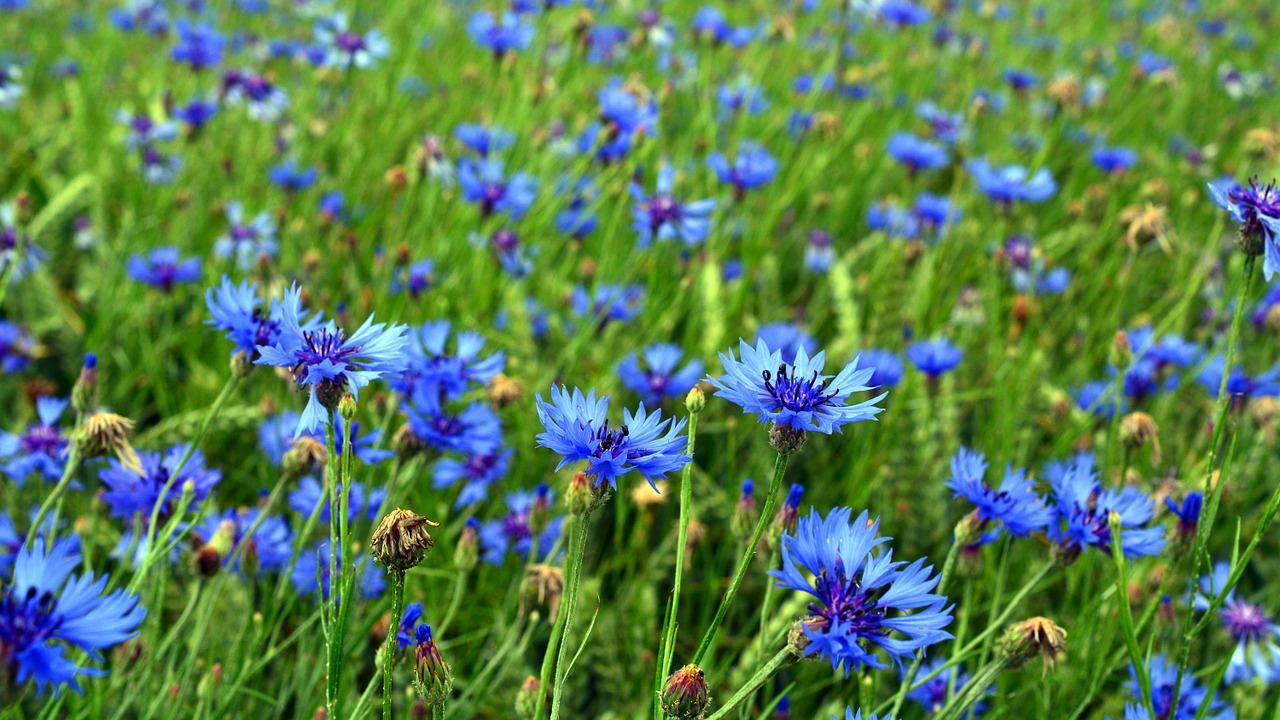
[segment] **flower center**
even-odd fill
[[[828,402],[837,395],[838,391],[826,392],[827,381],[818,382],[818,372],[816,371],[807,379],[796,376],[794,368],[784,363],[779,365],[776,376],[767,370],[762,372],[765,388],[780,407],[792,410],[813,410]]]
[[[20,438],[20,444],[24,452],[29,455],[42,454],[55,458],[69,442],[61,436],[60,429],[46,425],[34,425],[29,428],[27,433]]]
[[[832,574],[824,570],[815,582],[818,597],[822,599],[822,604],[812,603],[809,607],[810,612],[826,619],[834,625],[839,623],[847,635],[870,636],[886,636],[889,631],[881,626],[886,612],[876,607],[877,593],[866,593],[861,587],[861,576],[857,575],[850,579],[846,579],[842,570]]]
[[[1247,602],[1240,601],[1227,604],[1222,611],[1223,621],[1237,641],[1245,640],[1256,642],[1260,640],[1265,636],[1270,625],[1270,619],[1263,610],[1261,606]]]
[[[0,590],[0,667],[7,668],[15,655],[51,636],[61,626],[62,618],[53,616],[56,610],[56,597],[48,591],[38,595],[36,587],[29,587],[20,596],[12,586]]]

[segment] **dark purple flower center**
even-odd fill
[[[650,391],[655,395],[665,395],[671,380],[669,375],[658,373],[648,375],[647,381]]]
[[[844,634],[865,637],[888,635],[889,629],[881,627],[886,612],[877,606],[878,592],[864,592],[861,586],[861,577],[845,578],[843,570],[839,569],[833,574],[824,570],[815,580],[815,588],[822,603],[809,604],[809,611],[829,621],[832,626],[839,625]]]
[[[665,193],[659,193],[650,199],[649,204],[650,222],[651,230],[656,232],[662,225],[669,223],[673,224],[679,221],[682,215],[683,209],[679,202],[670,195]]]
[[[465,473],[470,477],[476,480],[481,480],[486,478],[491,471],[496,465],[498,460],[498,456],[494,454],[484,453],[477,453],[469,457],[464,466]]]
[[[327,360],[336,365],[342,365],[348,362],[348,359],[360,351],[360,347],[352,347],[345,344],[345,335],[342,331],[332,332],[326,328],[313,331],[303,331],[303,335],[305,346],[297,350],[296,354],[300,364],[307,365],[317,365]]]
[[[491,214],[495,210],[496,206],[504,197],[506,192],[506,188],[505,184],[498,182],[485,182],[482,188],[481,199],[481,212],[485,215]]]
[[[518,248],[519,242],[518,236],[513,232],[504,228],[496,231],[492,237],[492,243],[500,254],[507,254],[515,252]]]
[[[1272,622],[1261,606],[1246,601],[1234,601],[1226,605],[1221,612],[1223,622],[1237,641],[1244,641],[1257,642],[1267,635]]]
[[[4,228],[0,233],[0,251],[10,251],[16,248],[18,239],[16,229],[12,228]]]
[[[598,450],[594,453],[596,457],[602,457],[606,454],[616,457],[620,454],[626,454],[626,447],[629,436],[629,427],[623,425],[614,430],[610,430],[609,422],[606,420],[602,427],[594,431],[592,437],[596,442]]]
[[[235,224],[230,227],[229,235],[234,242],[247,242],[255,238],[256,232],[251,226],[243,224]]]
[[[1241,237],[1252,238],[1263,238],[1267,232],[1258,216],[1280,218],[1280,188],[1274,183],[1261,184],[1254,178],[1250,180],[1248,188],[1235,188],[1227,192],[1228,202],[1237,207],[1243,221],[1240,231]]]
[[[153,129],[154,124],[150,118],[144,115],[138,115],[133,118],[131,122],[131,127],[134,132],[139,135],[146,136]]]
[[[32,646],[40,643],[55,633],[62,623],[62,617],[54,614],[57,608],[57,600],[50,590],[38,595],[36,587],[29,587],[20,595],[13,586],[0,589],[0,668],[7,672],[16,655]]]
[[[795,411],[813,410],[832,400],[839,391],[826,392],[827,382],[818,380],[819,376],[817,370],[808,378],[797,377],[794,368],[784,363],[779,365],[776,375],[766,370],[762,372],[765,390],[771,395],[780,407]]]
[[[28,455],[44,454],[50,457],[57,457],[69,442],[62,435],[58,428],[46,425],[33,425],[20,439],[20,445],[23,451]]]
[[[350,55],[354,55],[365,48],[365,40],[359,35],[348,32],[342,32],[337,35],[336,40],[336,44],[340,50]]]
[[[503,533],[511,540],[517,542],[531,537],[532,533],[529,526],[529,512],[527,511],[517,511],[510,513],[503,518],[502,523]]]

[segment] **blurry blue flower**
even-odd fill
[[[397,627],[397,637],[398,647],[402,649],[410,645],[414,644],[413,633],[414,626],[423,615],[423,606],[421,602],[414,602],[406,605],[400,621]]]
[[[1108,555],[1113,551],[1109,517],[1112,512],[1119,514],[1122,530],[1121,543],[1125,557],[1130,560],[1159,553],[1165,545],[1164,526],[1143,527],[1152,519],[1154,512],[1152,499],[1138,488],[1126,486],[1118,490],[1102,487],[1090,456],[1079,456],[1059,473],[1046,472],[1052,488],[1051,496],[1056,517],[1048,525],[1048,538],[1068,553],[1075,554],[1092,547]]]
[[[587,47],[587,63],[598,65],[613,64],[622,60],[626,56],[628,44],[631,35],[628,29],[619,25],[604,23],[596,23],[588,30],[585,40]]]
[[[833,240],[830,234],[820,229],[812,229],[807,235],[808,240],[805,250],[805,266],[809,271],[820,274],[825,274],[836,261],[836,253],[833,247]]]
[[[599,120],[588,126],[578,140],[578,150],[583,153],[594,152],[595,158],[607,163],[619,160],[628,154],[636,141],[645,136],[656,136],[659,116],[657,103],[654,97],[641,98],[623,88],[621,81],[614,77],[597,95],[599,106]]]
[[[1263,373],[1256,376],[1247,375],[1241,367],[1237,365],[1229,372],[1226,383],[1226,391],[1234,403],[1240,403],[1256,397],[1273,397],[1280,396],[1280,365],[1274,366]],[[1217,398],[1220,389],[1225,368],[1225,359],[1220,355],[1216,355],[1208,361],[1197,376],[1196,381],[1205,388],[1211,397]]]
[[[590,293],[582,286],[576,287],[570,299],[571,309],[579,318],[594,320],[596,329],[603,329],[610,321],[627,322],[638,316],[644,306],[644,286],[610,284],[605,283],[597,286],[594,292]]]
[[[817,602],[809,605],[810,614],[802,623],[809,642],[803,653],[827,658],[835,669],[843,665],[846,672],[889,667],[875,655],[882,648],[896,665],[935,643],[951,639],[951,635],[943,630],[952,620],[950,607],[944,607],[947,598],[929,592],[938,584],[939,576],[929,577],[932,568],[922,559],[909,564],[892,560],[892,551],[874,554],[875,547],[890,542],[890,537],[878,537],[879,519],[871,523],[865,511],[851,521],[851,509],[843,507],[832,510],[824,520],[816,511],[800,519],[795,533],[782,536],[782,569],[768,572],[779,581],[776,585],[813,595]]]
[[[509,212],[512,218],[519,218],[530,208],[536,197],[537,183],[533,178],[522,172],[516,172],[508,180],[504,175],[504,162],[499,158],[490,156],[479,160],[467,157],[459,160],[457,177],[463,191],[464,200],[479,204],[481,216],[486,217],[496,212]]]
[[[877,202],[869,206],[867,212],[867,220],[868,228],[873,231],[882,231],[889,237],[907,240],[917,238],[920,233],[920,223],[918,218],[912,213],[895,204],[887,202]]]
[[[297,435],[329,423],[327,410],[335,408],[345,390],[358,399],[359,390],[374,380],[397,376],[404,367],[405,325],[374,324],[372,314],[350,338],[331,321],[319,326],[304,326],[305,318],[300,315],[300,289],[295,285],[287,292],[281,306],[280,334],[272,346],[259,346],[259,357],[253,362],[290,369],[298,386],[310,388],[309,400],[297,428]]]
[[[149,147],[159,143],[171,141],[177,137],[177,128],[173,123],[166,121],[155,121],[147,113],[132,114],[120,109],[116,115],[117,121],[125,125],[127,129],[124,144],[127,149],[137,150]]]
[[[1013,90],[1021,92],[1033,88],[1039,84],[1038,78],[1032,73],[1026,71],[1015,69],[1008,69],[1003,72],[1003,77]]]
[[[1169,59],[1165,57],[1149,51],[1145,51],[1140,54],[1138,65],[1140,71],[1145,75],[1154,75],[1166,72],[1172,70],[1173,66],[1173,62]]]
[[[264,420],[258,431],[258,444],[274,465],[281,465],[285,455],[292,447],[300,442],[311,442],[323,449],[327,446],[324,434],[305,430],[299,433],[298,426],[300,415],[292,411],[284,411]],[[393,456],[393,452],[381,447],[383,437],[381,429],[376,427],[366,432],[359,421],[351,421],[350,441],[357,458],[368,464],[375,464]],[[346,420],[338,414],[335,427],[335,449],[340,458],[345,452]]]
[[[376,60],[386,56],[390,49],[389,43],[383,35],[375,29],[362,35],[351,31],[345,13],[340,12],[331,16],[322,18],[316,22],[313,32],[316,41],[324,51],[324,66],[338,69],[357,68],[362,69],[372,67]]]
[[[304,550],[300,553],[290,576],[292,583],[299,594],[305,596],[316,592],[319,583],[322,599],[328,599],[331,585],[329,547],[328,541],[319,541],[312,550]],[[357,573],[356,586],[361,596],[367,599],[378,597],[386,587],[385,574],[381,568],[375,567],[372,557],[365,553],[357,556],[351,567]],[[342,563],[340,552],[336,563]]]
[[[454,411],[444,406],[442,394],[431,386],[419,385],[412,392],[404,409],[410,431],[417,440],[440,451],[451,451],[466,454],[490,450],[502,445],[502,433],[499,418],[487,404],[480,402],[471,403],[460,411]]]
[[[1129,148],[1098,146],[1093,151],[1091,157],[1093,164],[1105,172],[1110,173],[1122,172],[1133,166],[1137,160],[1137,153]]]
[[[1104,419],[1109,419],[1113,417],[1116,411],[1115,394],[1115,381],[1102,380],[1087,382],[1075,391],[1074,396],[1077,407]],[[1120,412],[1127,412],[1129,406],[1128,401],[1121,399]]]
[[[169,28],[168,13],[164,0],[125,0],[122,6],[113,8],[108,11],[108,16],[112,24],[120,30],[128,32],[141,29],[153,35],[161,36],[167,33]]]
[[[618,374],[624,386],[640,395],[642,401],[656,407],[669,398],[681,399],[697,383],[703,372],[703,362],[694,358],[682,368],[677,368],[683,356],[683,351],[676,344],[655,344],[643,350],[644,367],[640,362],[635,352],[630,353],[618,367]]]
[[[710,6],[703,6],[696,13],[692,22],[692,29],[695,39],[709,39],[716,45],[727,44],[735,48],[742,47],[751,41],[755,34],[751,27],[735,27],[727,23],[717,8]]]
[[[196,543],[208,543],[225,523],[230,526],[232,533],[231,553],[244,545],[232,569],[241,574],[245,556],[251,554],[255,557],[253,564],[259,574],[276,571],[287,566],[293,554],[292,534],[284,519],[276,516],[265,516],[251,535],[246,534],[259,518],[261,512],[259,508],[254,507],[235,510],[229,509],[220,514],[211,514],[191,530]],[[231,558],[229,553],[221,557],[224,565]]]
[[[1045,529],[1054,516],[1034,489],[1034,481],[1027,478],[1025,470],[1015,470],[1008,466],[998,489],[987,484],[984,478],[987,466],[984,456],[962,447],[951,461],[951,476],[946,484],[956,498],[964,497],[975,505],[976,520],[982,525],[997,523],[1015,537],[1025,537],[1031,533]]]
[[[154,148],[148,147],[142,150],[140,158],[141,165],[140,169],[144,181],[153,185],[165,185],[173,183],[183,166],[183,160],[178,154],[174,153],[165,154]]]
[[[135,280],[154,286],[167,294],[172,293],[177,284],[193,282],[200,278],[200,260],[193,258],[181,260],[179,250],[174,247],[161,247],[153,250],[145,257],[138,255],[131,256],[126,265],[128,275]]]
[[[229,202],[224,209],[229,225],[228,233],[214,242],[214,255],[224,259],[234,256],[240,269],[247,269],[260,257],[264,256],[269,259],[275,259],[279,245],[276,236],[276,226],[268,212],[260,212],[250,220],[246,220],[242,204],[238,202]]]
[[[29,364],[34,344],[29,334],[21,327],[6,320],[0,319],[0,368],[6,373],[14,373],[23,369]]]
[[[107,675],[106,671],[78,664],[79,652],[71,659],[64,654],[68,646],[83,652],[92,660],[102,661],[101,651],[136,636],[138,626],[145,618],[146,610],[138,605],[138,596],[119,589],[103,594],[108,582],[108,577],[70,576],[80,560],[70,540],[55,541],[50,546],[44,538],[37,538],[30,549],[22,547],[15,558],[12,580],[0,589],[0,657],[16,686],[32,679],[39,695],[50,685],[56,695],[65,684],[78,693],[82,692],[77,676],[99,677]]]
[[[433,487],[438,490],[451,487],[461,482],[463,486],[455,502],[455,509],[488,499],[488,489],[507,475],[513,450],[494,443],[492,447],[477,448],[458,458],[447,456],[437,460],[432,469]]]
[[[740,145],[732,164],[720,153],[712,153],[708,159],[708,165],[714,171],[721,182],[731,185],[734,189],[735,198],[739,201],[745,196],[746,191],[760,187],[772,181],[776,175],[779,165],[777,160],[758,144],[745,141]]]
[[[1146,673],[1148,677],[1152,707],[1158,720],[1195,720],[1202,705],[1208,701],[1204,720],[1234,720],[1236,716],[1228,704],[1221,700],[1216,693],[1210,698],[1208,689],[1200,685],[1195,678],[1195,673],[1190,670],[1183,674],[1179,692],[1177,709],[1172,707],[1174,686],[1178,683],[1179,668],[1176,662],[1169,662],[1161,652],[1151,656]],[[1124,720],[1151,720],[1141,700],[1126,705]],[[1135,699],[1143,696],[1141,688],[1131,665],[1129,682],[1126,687]]]
[[[410,331],[404,353],[406,364],[404,371],[392,385],[404,395],[412,395],[417,387],[455,401],[469,390],[482,388],[504,368],[505,354],[500,351],[481,356],[486,339],[477,332],[465,330],[453,333],[453,353],[447,350],[452,326],[446,319],[428,322]]]
[[[433,286],[435,279],[435,262],[430,259],[424,259],[410,264],[396,267],[393,272],[390,287],[391,294],[396,295],[407,291],[414,300]]]
[[[900,383],[905,370],[903,363],[898,354],[888,350],[872,348],[860,351],[859,356],[862,363],[874,371],[867,382],[871,387],[886,388],[896,387]]]
[[[1029,175],[1025,168],[1015,165],[996,168],[991,166],[985,158],[970,161],[966,166],[990,200],[1007,206],[1019,201],[1042,202],[1051,197],[1057,190],[1057,185],[1047,169],[1042,168],[1033,175]]]
[[[954,144],[965,136],[966,131],[963,114],[959,113],[949,113],[941,109],[931,101],[926,100],[918,104],[916,108],[916,115],[927,123],[936,138],[949,144]]]
[[[271,182],[289,193],[295,193],[303,191],[314,185],[318,178],[318,172],[315,167],[300,168],[296,159],[291,158],[269,169],[268,177]]]
[[[30,234],[17,228],[17,215],[15,202],[0,203],[0,277],[10,272],[11,283],[15,283],[37,269],[41,263],[47,259],[47,255],[42,248],[32,244]],[[16,262],[16,267],[10,267]]]
[[[828,434],[839,431],[843,425],[872,419],[884,409],[875,406],[887,393],[856,404],[846,404],[852,394],[871,390],[867,383],[874,372],[872,368],[859,368],[859,357],[855,359],[834,376],[822,374],[826,353],[820,352],[811,358],[802,347],[792,363],[783,362],[781,350],[771,350],[762,339],[753,347],[744,340],[740,340],[741,359],[735,358],[732,352],[719,354],[725,370],[719,378],[707,377],[720,396],[741,406],[746,414],[757,414],[759,422]]]
[[[1250,180],[1248,189],[1229,181],[1208,184],[1211,197],[1218,206],[1226,210],[1239,225],[1239,234],[1246,253],[1255,256],[1261,253],[1264,257],[1263,268],[1265,279],[1270,281],[1280,267],[1280,186],[1274,183],[1260,184],[1256,178]]]
[[[56,480],[61,477],[70,440],[66,431],[56,425],[69,403],[65,400],[49,397],[39,397],[36,402],[38,422],[29,425],[21,435],[0,431],[0,460],[4,461],[3,470],[20,488],[28,475],[36,471],[49,480]]]
[[[1196,534],[1203,504],[1203,495],[1198,492],[1191,492],[1186,495],[1180,507],[1172,497],[1165,497],[1165,505],[1169,512],[1178,518],[1177,527],[1177,535],[1184,539],[1192,539]]]
[[[138,452],[142,473],[127,467],[115,458],[109,459],[109,466],[99,470],[99,477],[105,486],[98,496],[110,509],[111,516],[130,522],[136,513],[142,513],[148,519],[154,507],[160,506],[160,519],[166,519],[174,510],[183,493],[183,486],[190,481],[192,488],[191,501],[193,505],[203,502],[222,477],[218,470],[205,468],[203,453],[199,450],[194,451],[174,477],[173,472],[188,449],[186,445],[175,445],[163,454],[153,451]],[[170,485],[167,493],[161,496],[166,484]]]
[[[217,66],[221,63],[225,44],[224,38],[214,27],[206,23],[193,24],[184,17],[176,22],[177,42],[171,51],[171,56],[174,61],[187,64],[196,71]]]
[[[289,506],[303,517],[307,517],[319,507],[318,522],[327,523],[331,516],[331,508],[328,504],[321,506],[325,499],[323,487],[312,476],[305,476],[300,480],[297,488],[289,493],[288,500]],[[353,481],[348,494],[348,507],[349,517],[354,520],[362,517],[371,522],[377,519],[380,508],[387,494],[384,488],[373,488],[367,491],[361,483]],[[342,488],[339,483],[336,493],[328,500],[333,506],[340,507]]]
[[[931,378],[936,378],[956,368],[963,357],[964,352],[945,338],[919,341],[911,344],[906,351],[907,358],[917,370],[921,371]]]
[[[1236,644],[1228,664],[1225,680],[1228,684],[1261,680],[1263,685],[1269,685],[1280,679],[1280,628],[1261,605],[1239,598],[1234,587],[1225,597],[1225,601],[1218,611],[1223,626]],[[1199,584],[1200,592],[1195,595],[1194,602],[1196,608],[1202,611],[1209,609],[1212,599],[1223,592],[1227,585],[1231,566],[1223,561],[1214,564],[1211,573],[1201,578]]]
[[[547,514],[554,499],[554,493],[544,484],[533,490],[518,490],[509,494],[506,499],[508,513],[500,519],[483,523],[479,530],[479,538],[483,552],[482,560],[495,565],[502,565],[508,553],[514,553],[522,562],[528,558],[533,547],[534,538],[530,522],[531,513],[536,510]],[[537,538],[537,547],[534,562],[547,562],[552,560],[550,554],[562,532],[564,516],[546,517],[546,526]]]
[[[946,148],[940,144],[925,140],[906,132],[897,132],[888,140],[887,149],[890,156],[907,166],[909,172],[913,174],[921,170],[927,170],[945,167],[950,161]]]
[[[781,361],[788,364],[794,364],[798,355],[803,352],[811,357],[817,350],[817,342],[801,328],[793,323],[780,322],[761,325],[757,331],[757,342],[762,341],[770,348],[781,353]]]
[[[25,92],[24,86],[20,84],[22,73],[20,68],[15,65],[6,65],[0,64],[0,109],[11,110],[15,108],[18,100]]]
[[[596,202],[598,193],[593,183],[587,178],[582,178],[572,183],[562,181],[557,193],[570,195],[570,204],[558,213],[555,221],[557,230],[576,239],[584,238],[595,230],[598,224],[593,207]]]
[[[264,313],[258,306],[262,303],[256,294],[256,285],[243,281],[235,286],[225,274],[219,287],[207,289],[205,297],[206,305],[213,319],[204,322],[226,332],[226,337],[235,343],[231,355],[243,351],[249,360],[256,359],[259,348],[273,345],[279,340],[284,320],[284,312],[280,300],[272,298],[269,312]],[[303,330],[313,330],[319,325],[320,314],[307,318],[301,307],[300,294],[286,294],[284,301],[293,304],[292,315],[298,318]]]
[[[484,10],[473,14],[467,24],[468,32],[474,42],[491,50],[497,60],[509,52],[522,50],[528,47],[534,36],[534,27],[528,21],[512,12],[504,12],[500,20]]]
[[[935,676],[919,687],[908,692],[907,698],[919,704],[927,715],[933,716],[944,707],[950,694],[959,695],[970,680],[970,674],[957,667],[944,668]],[[916,678],[928,677],[946,664],[946,657],[936,657],[932,660],[922,663],[917,673]],[[979,698],[963,716],[967,720],[974,720],[986,710],[986,702]],[[993,689],[989,688],[983,692],[983,696],[990,695]],[[954,690],[951,689],[953,674],[955,679]]]
[[[482,157],[487,157],[491,154],[505,149],[511,146],[515,140],[514,134],[500,127],[476,124],[462,123],[455,128],[455,136],[467,147]]]
[[[186,103],[178,105],[174,110],[173,117],[185,123],[191,133],[198,133],[217,114],[218,106],[216,99],[205,100],[197,97],[192,99]]]
[[[919,6],[907,0],[879,0],[876,5],[876,11],[879,18],[898,27],[903,27],[921,24],[928,21],[932,15],[928,8]]]
[[[728,114],[733,115],[745,110],[747,114],[755,115],[764,112],[770,104],[761,87],[753,83],[750,79],[743,77],[731,83],[722,83],[717,90],[717,99],[720,106]]]
[[[247,71],[229,70],[223,74],[221,94],[229,105],[244,105],[250,118],[265,122],[274,122],[280,119],[289,104],[287,95],[264,77]]]
[[[947,197],[921,193],[917,198],[911,209],[911,213],[920,223],[923,229],[935,235],[940,234],[945,226],[958,222],[962,215],[960,208],[954,207]]]
[[[654,194],[648,197],[639,184],[633,182],[630,187],[631,193],[635,200],[633,229],[639,233],[638,247],[647,248],[655,238],[662,240],[679,239],[686,244],[693,245],[706,241],[710,228],[710,216],[716,206],[716,201],[712,199],[689,202],[681,202],[673,197],[674,171],[670,165],[665,165],[659,170]]]
[[[345,195],[340,191],[331,191],[324,194],[320,199],[318,203],[318,210],[321,216],[325,221],[330,222],[336,219],[344,219],[343,213],[345,202]]]
[[[609,397],[597,399],[593,389],[585,397],[577,387],[571,392],[563,386],[552,385],[550,403],[545,402],[539,393],[536,398],[538,417],[545,430],[537,435],[538,445],[552,450],[562,457],[557,469],[582,461],[587,461],[586,473],[595,476],[597,485],[607,483],[615,489],[617,479],[635,469],[656,489],[655,480],[681,468],[691,460],[686,453],[686,439],[680,434],[686,419],[675,421],[662,419],[660,412],[647,413],[642,402],[634,414],[624,407],[623,424],[611,430],[607,416]]]

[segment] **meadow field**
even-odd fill
[[[1280,9],[1271,0],[413,0],[0,0],[0,718],[799,720],[1280,720],[1280,477],[1269,465],[1280,458],[1280,173]]]

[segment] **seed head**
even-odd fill
[[[439,523],[433,522],[410,511],[400,509],[396,509],[385,516],[375,530],[371,539],[371,547],[375,558],[387,568],[403,572],[419,564],[434,545],[433,541],[428,532],[428,527],[439,527]]]

